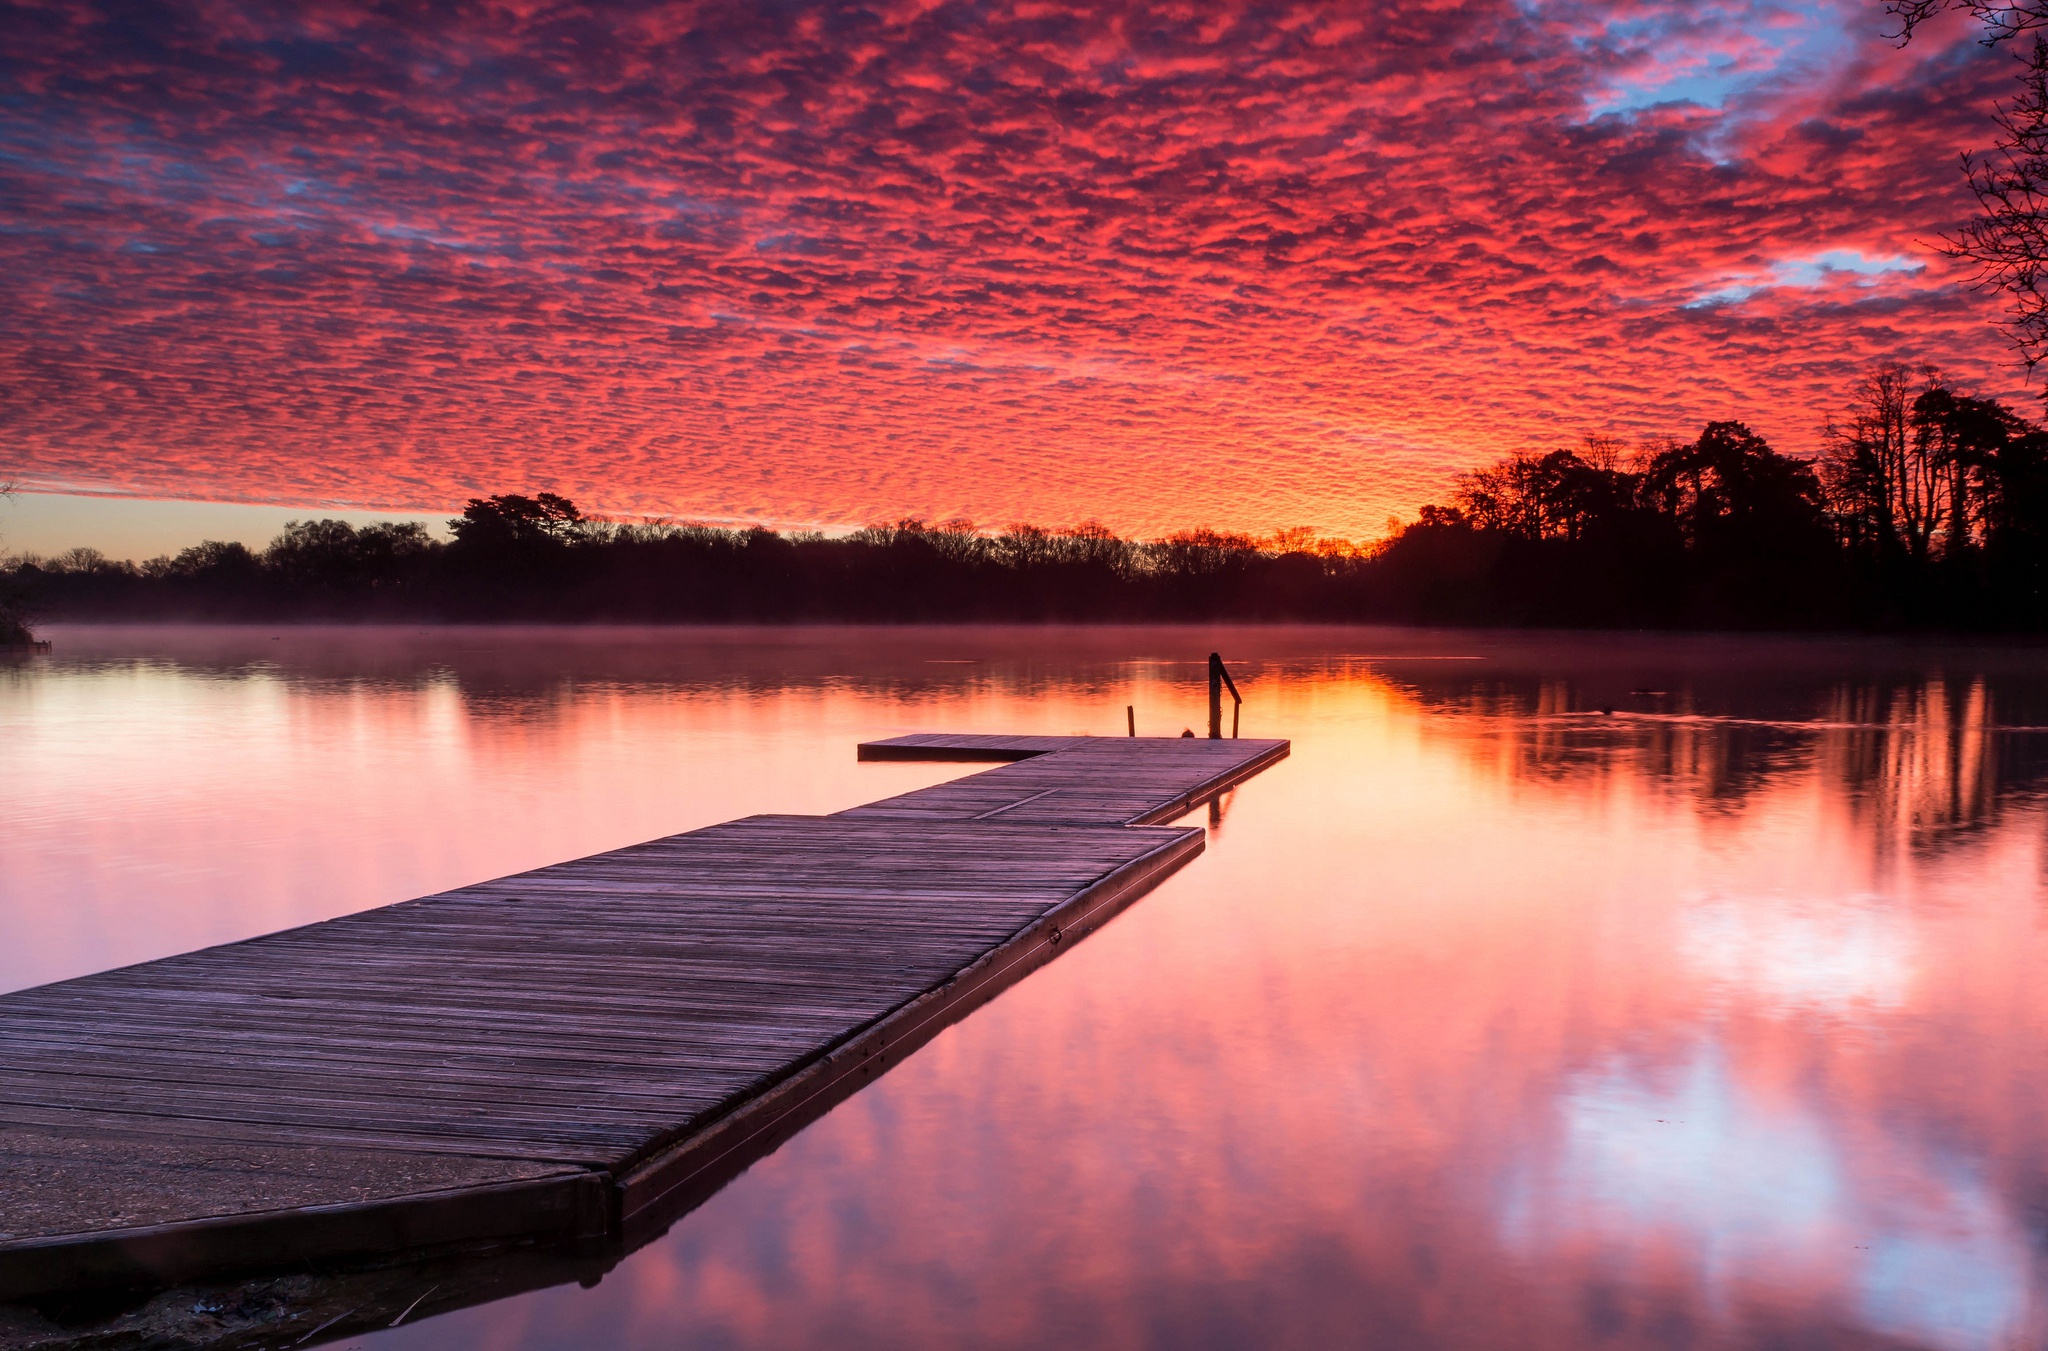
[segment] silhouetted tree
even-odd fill
[[[575,587],[580,565],[595,565],[598,560],[594,555],[576,556],[579,542],[601,542],[588,534],[582,513],[569,499],[549,492],[531,496],[504,494],[469,500],[461,515],[447,522],[454,538],[449,554],[450,571],[465,580],[466,606],[482,618],[498,618],[518,614],[527,603],[520,598],[544,592],[558,595]]]
[[[1247,535],[1206,529],[1178,531],[1148,546],[1143,553],[1146,564],[1157,573],[1179,579],[1202,580],[1243,574],[1260,551],[1258,541]]]
[[[999,564],[1014,571],[1050,569],[1092,574],[1105,581],[1131,577],[1136,562],[1133,542],[1122,539],[1100,522],[1089,521],[1067,529],[1050,529],[1027,523],[1012,524],[990,542],[990,556]]]
[[[1841,538],[1852,551],[1878,566],[1919,568],[1936,559],[1957,561],[1980,544],[1992,518],[2005,519],[1998,501],[2004,491],[2001,449],[2028,430],[2025,421],[1996,401],[1957,395],[1932,367],[1922,367],[1917,376],[1900,364],[1879,368],[1859,382],[1848,422],[1828,427],[1829,446],[1823,465],[1831,514]]]
[[[1450,505],[1423,506],[1418,524],[1402,532],[1378,558],[1389,589],[1404,597],[1412,618],[1444,613],[1471,622],[1638,624],[1676,622],[1683,603],[1683,545],[1670,522],[1643,501],[1640,473],[1619,468],[1618,446],[1589,439],[1582,454],[1568,450],[1513,456],[1499,464],[1460,476]]]
[[[1911,553],[1903,543],[1900,528],[1905,460],[1909,452],[1910,373],[1904,365],[1892,364],[1875,369],[1858,381],[1847,424],[1830,423],[1824,431],[1828,444],[1823,473],[1836,523],[1843,539],[1851,549],[1881,560],[1893,552]]]
[[[462,515],[449,521],[449,527],[459,545],[483,551],[563,545],[573,540],[585,518],[573,502],[559,495],[544,492],[532,497],[510,494],[468,500]]]
[[[284,530],[271,541],[264,554],[264,565],[287,585],[302,588],[343,588],[358,580],[357,532],[349,523],[335,519],[288,521]]]
[[[0,646],[21,646],[35,641],[30,624],[32,617],[30,596],[26,585],[10,576],[0,580]]]
[[[1739,421],[1710,422],[1693,443],[1669,445],[1652,455],[1642,468],[1640,489],[1644,502],[1665,518],[1683,541],[1688,589],[1687,610],[1696,621],[1777,624],[1814,619],[1826,608],[1833,549],[1821,483],[1810,464],[1778,454],[1761,437]]]
[[[1572,451],[1559,449],[1540,456],[1516,455],[1499,465],[1469,473],[1461,479],[1453,497],[1456,508],[1475,529],[1498,530],[1532,540],[1549,539],[1579,540],[1635,510],[1636,477],[1611,466],[1592,464]]]
[[[208,540],[184,550],[170,560],[166,570],[170,575],[184,579],[203,579],[233,582],[256,576],[261,567],[260,559],[241,542],[225,542]]]
[[[11,569],[4,575],[0,575],[0,646],[21,646],[35,641],[30,624],[34,616],[34,599],[29,584],[20,578],[18,569]],[[16,485],[10,482],[0,482],[0,500],[10,499],[15,495]]]
[[[1939,536],[1941,556],[1954,562],[1982,544],[1994,502],[2004,489],[1998,470],[2000,449],[2027,430],[2025,422],[1996,401],[1958,395],[1937,381],[1916,396],[1910,415],[1917,451],[1931,479],[1928,499],[1932,520],[1928,533]]]
[[[1999,488],[1987,512],[1983,575],[1993,593],[1995,627],[2034,631],[2048,626],[2048,433],[2032,431],[2007,441],[1996,454],[1993,471]]]
[[[1652,456],[1642,470],[1640,489],[1649,503],[1672,520],[1691,549],[1720,556],[1769,555],[1796,541],[1803,547],[1827,539],[1821,485],[1811,466],[1779,454],[1742,422],[1709,423],[1693,443],[1666,447]]]
[[[2015,558],[2048,551],[2048,432],[2031,430],[2009,437],[1991,453],[1990,478],[1995,487],[1990,494],[1983,515],[1986,551],[2001,552]]]
[[[416,522],[374,523],[357,531],[356,552],[359,567],[368,575],[381,581],[396,580],[406,575],[413,566],[430,554],[435,543],[424,525]]]

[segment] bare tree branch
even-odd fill
[[[1986,26],[1985,45],[1995,45],[2031,31],[2048,28],[2048,0],[1887,0],[1885,12],[1899,21],[1899,31],[1891,36],[1902,43],[1911,39],[1918,26],[1945,12],[1962,11],[1979,19]]]
[[[1996,120],[2001,134],[1991,152],[1961,155],[1962,170],[1980,206],[1980,215],[1943,238],[1943,253],[1976,264],[1979,286],[2006,292],[2011,305],[2007,326],[2020,356],[2031,373],[2048,355],[2048,209],[2048,40],[2037,33],[2025,59],[2019,94],[1997,109]]]
[[[2021,59],[2020,91],[2012,100],[1995,105],[1994,116],[2000,135],[1989,152],[1963,152],[1960,167],[1981,209],[1977,218],[1941,238],[1944,254],[1974,263],[1980,288],[2005,292],[2011,304],[2005,326],[2029,374],[2048,356],[2048,168],[2048,0],[1887,0],[1885,12],[1899,21],[1898,42],[1910,41],[1917,27],[1943,13],[1958,11],[1978,19],[1984,25],[1984,44],[1996,46],[2032,32],[2034,40]]]

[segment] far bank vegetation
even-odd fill
[[[1365,550],[1300,529],[1265,539],[1201,528],[1141,542],[1094,524],[981,530],[969,521],[898,520],[839,535],[593,520],[554,493],[472,499],[443,543],[417,523],[356,528],[335,519],[294,522],[263,551],[212,541],[136,565],[80,549],[53,558],[15,557],[0,572],[0,622],[23,622],[32,606],[66,619],[790,622],[1293,620],[1650,627],[1873,628],[2039,631],[2048,627],[2048,433],[1999,403],[1962,394],[1932,370],[1891,366],[1872,372],[1814,460],[1782,456],[1741,421],[1711,422],[1690,438],[1630,448],[1602,440],[1512,458],[1461,477],[1451,492],[1385,541]]]

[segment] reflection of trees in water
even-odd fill
[[[1663,688],[1638,686],[1620,693],[1609,675],[1505,678],[1453,683],[1398,682],[1434,713],[1464,720],[1485,739],[1491,761],[1515,780],[1577,783],[1626,775],[1713,814],[1741,813],[1763,791],[1809,775],[1875,837],[1879,848],[1936,849],[1996,825],[2015,803],[2036,797],[2048,783],[2048,684],[2014,672],[1879,672],[1849,679],[1791,681],[1778,672],[1748,687],[1694,673],[1671,678]]]
[[[1674,786],[1707,810],[1722,813],[1740,812],[1758,792],[1798,771],[1806,759],[1808,738],[1803,734],[1771,726],[1657,719],[1637,724],[1642,743],[1631,758],[1636,769],[1658,784]]]
[[[1708,810],[1735,810],[1764,785],[1801,765],[1811,736],[1772,726],[1704,720],[1692,712],[1683,690],[1616,694],[1600,682],[1558,677],[1478,682],[1461,689],[1408,687],[1432,712],[1470,719],[1485,730],[1494,761],[1515,780],[1565,783],[1627,775],[1658,789],[1680,791]]]
[[[1883,685],[1841,685],[1831,690],[1821,718],[1827,725],[1815,737],[1814,761],[1824,783],[1848,793],[1854,811],[1884,838],[1914,848],[1937,846],[1996,824],[2015,800],[2036,795],[2048,778],[2048,732],[2028,730],[2026,691],[2013,690],[2005,699],[1993,681],[1981,676],[1941,677]]]

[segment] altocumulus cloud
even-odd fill
[[[1303,523],[1368,534],[1474,461],[1583,434],[1683,432],[1707,417],[1746,416],[1787,449],[1807,449],[1845,383],[1877,357],[1935,356],[1964,378],[2013,392],[1987,299],[1925,246],[1969,210],[1953,155],[1987,138],[1986,108],[2011,69],[1958,24],[1898,50],[1869,2],[1425,0],[1349,5],[950,3],[265,5],[224,0],[190,5],[15,4],[0,74],[0,468],[31,483],[232,499],[436,508],[472,491],[551,487],[610,511],[834,523],[908,511],[1064,522],[1095,515],[1128,530]]]

